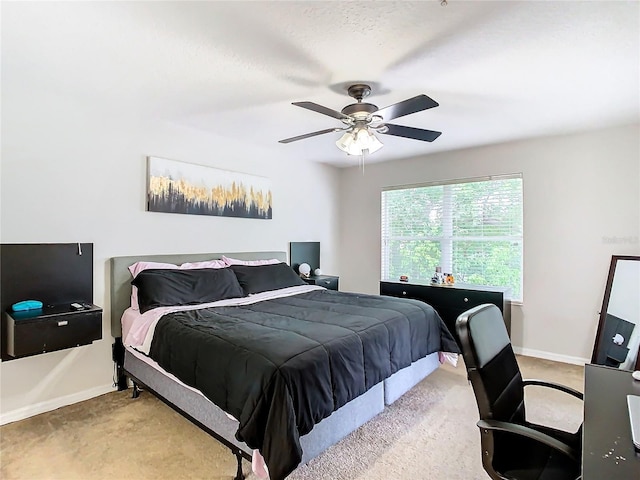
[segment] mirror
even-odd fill
[[[612,256],[594,347],[591,362],[597,364],[610,366],[626,370],[640,370],[640,256]]]

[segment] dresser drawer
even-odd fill
[[[380,294],[390,296],[417,299],[426,301],[425,298],[428,297],[428,291],[426,291],[424,286],[409,284],[386,282],[380,282]]]
[[[7,353],[14,358],[49,352],[89,344],[102,338],[102,309],[94,309],[87,311],[72,312],[67,314],[31,318],[27,320],[14,318],[11,314],[7,313],[5,317],[7,332]]]
[[[326,288],[330,290],[338,290],[339,284],[339,276],[322,275],[314,276],[307,278],[302,279],[309,284],[321,286]]]
[[[429,297],[434,304],[451,307],[463,308],[465,310],[486,303],[493,303],[497,301],[502,302],[502,294],[495,295],[490,292],[469,290],[456,290],[449,287],[432,287]],[[446,290],[444,293],[440,290]],[[502,304],[500,308],[502,311]]]

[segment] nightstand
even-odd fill
[[[16,358],[54,351],[89,344],[102,338],[102,308],[88,303],[87,308],[80,310],[75,310],[68,304],[63,305],[47,306],[41,309],[16,312],[11,311],[3,313],[3,319],[6,329],[5,346],[7,354],[11,357]]]
[[[338,290],[339,278],[338,276],[322,275],[308,277],[306,278],[302,277],[303,280],[309,284],[321,286],[326,288],[330,290]]]

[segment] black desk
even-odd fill
[[[631,372],[590,364],[585,366],[584,414],[583,439],[582,480],[603,480],[607,479],[624,480],[640,480],[640,455],[635,453],[631,435],[626,398],[628,394],[640,395],[640,383],[632,379]]]

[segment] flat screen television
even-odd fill
[[[315,269],[320,268],[320,242],[290,242],[290,266],[299,274],[299,265],[303,263],[309,263],[312,273]]]

